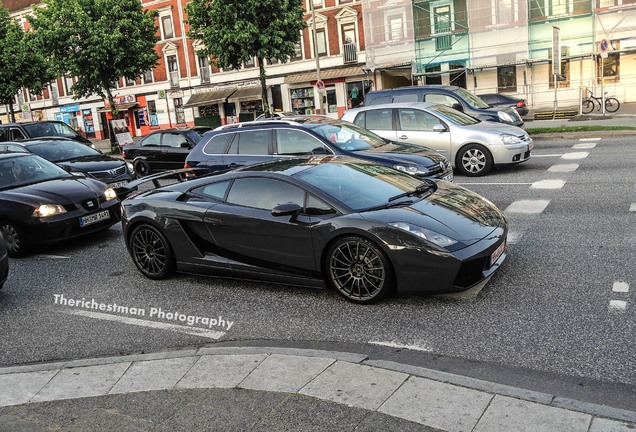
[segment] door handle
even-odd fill
[[[218,219],[205,216],[204,215],[203,222],[214,226],[219,226],[221,225],[221,221]]]
[[[400,139],[408,139],[408,136],[404,135],[403,135],[398,138]]]

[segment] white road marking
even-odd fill
[[[432,348],[419,346],[420,345],[411,345],[401,344],[394,341],[369,341],[368,343],[372,345],[384,346],[394,348],[404,349],[415,350],[419,351],[432,352]]]
[[[224,336],[225,332],[204,329],[196,327],[157,322],[108,314],[98,312],[94,312],[82,310],[70,310],[62,312],[73,315],[78,315],[101,320],[111,321],[151,328],[171,331],[183,333],[217,340]]]
[[[603,138],[599,137],[595,137],[593,138],[582,138],[578,140],[580,141],[599,141]]]
[[[615,281],[613,285],[612,290],[614,292],[626,293],[629,292],[629,286],[626,282]]]
[[[595,147],[596,145],[596,143],[579,143],[581,144],[576,144],[572,146],[572,149],[591,149]]]
[[[40,254],[32,256],[35,258],[54,259],[69,259],[72,257],[68,256],[51,255],[47,254]]]
[[[504,210],[504,213],[514,213],[535,214],[543,212],[547,206],[551,202],[548,200],[520,200],[512,203]]]
[[[532,153],[532,157],[561,157],[564,155],[562,154],[538,154]]]
[[[636,212],[636,203],[632,203],[630,206],[630,207],[629,211],[634,212]]]
[[[508,233],[507,239],[507,243],[510,245],[518,243],[523,236],[523,233],[520,232],[510,231]]]
[[[464,182],[460,183],[456,183],[456,184],[463,185],[530,185],[533,183],[525,182],[504,182],[500,183],[494,182]]]
[[[544,180],[538,181],[532,184],[530,187],[536,189],[558,189],[562,188],[565,184],[565,180],[557,179],[551,179],[553,180],[547,179],[549,180]]]
[[[552,166],[547,170],[550,172],[572,172],[578,169],[579,165],[577,164],[558,164]]]
[[[582,159],[586,158],[589,154],[589,152],[570,152],[572,153],[567,153],[560,157],[563,159],[571,160],[578,159]]]
[[[627,306],[627,302],[626,301],[618,300],[611,300],[609,303],[609,307],[612,309],[621,310],[625,310]]]

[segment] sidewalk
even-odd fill
[[[213,347],[188,350],[12,367],[0,369],[0,431],[169,431],[217,430],[222,431],[358,431],[575,432],[632,432],[636,427],[636,412],[577,401],[438,371],[386,361],[369,360],[365,354],[285,348],[234,347]]]

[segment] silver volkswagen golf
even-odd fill
[[[354,123],[390,140],[427,146],[443,154],[461,174],[469,176],[481,176],[489,172],[493,166],[521,163],[529,159],[533,148],[532,140],[524,130],[515,126],[478,120],[448,106],[422,102],[384,104],[352,109],[345,112],[342,119]]]

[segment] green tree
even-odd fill
[[[76,81],[72,88],[74,100],[96,94],[109,101],[113,118],[118,118],[112,91],[120,77],[133,80],[155,67],[159,58],[154,48],[158,39],[155,19],[157,15],[156,11],[144,11],[140,0],[44,0],[41,7],[33,6],[34,15],[28,18],[38,42],[44,51],[50,54],[55,71],[59,76],[76,77]],[[114,137],[111,132],[111,146],[116,147]]]
[[[203,55],[211,55],[217,66],[224,68],[239,68],[242,63],[257,57],[265,113],[270,112],[267,101],[265,60],[274,58],[284,62],[294,54],[296,45],[300,38],[300,32],[306,26],[303,19],[304,11],[299,0],[191,0],[185,7],[188,16],[187,23],[191,26],[188,34],[191,38],[202,41],[205,47],[197,53]]]
[[[37,51],[32,35],[23,31],[22,27],[17,22],[11,18],[7,9],[0,7],[0,103],[8,106],[10,121],[15,121],[15,115],[13,107],[14,98],[20,92],[23,87],[27,87],[31,93],[39,94],[54,77],[50,72],[46,57]]]

